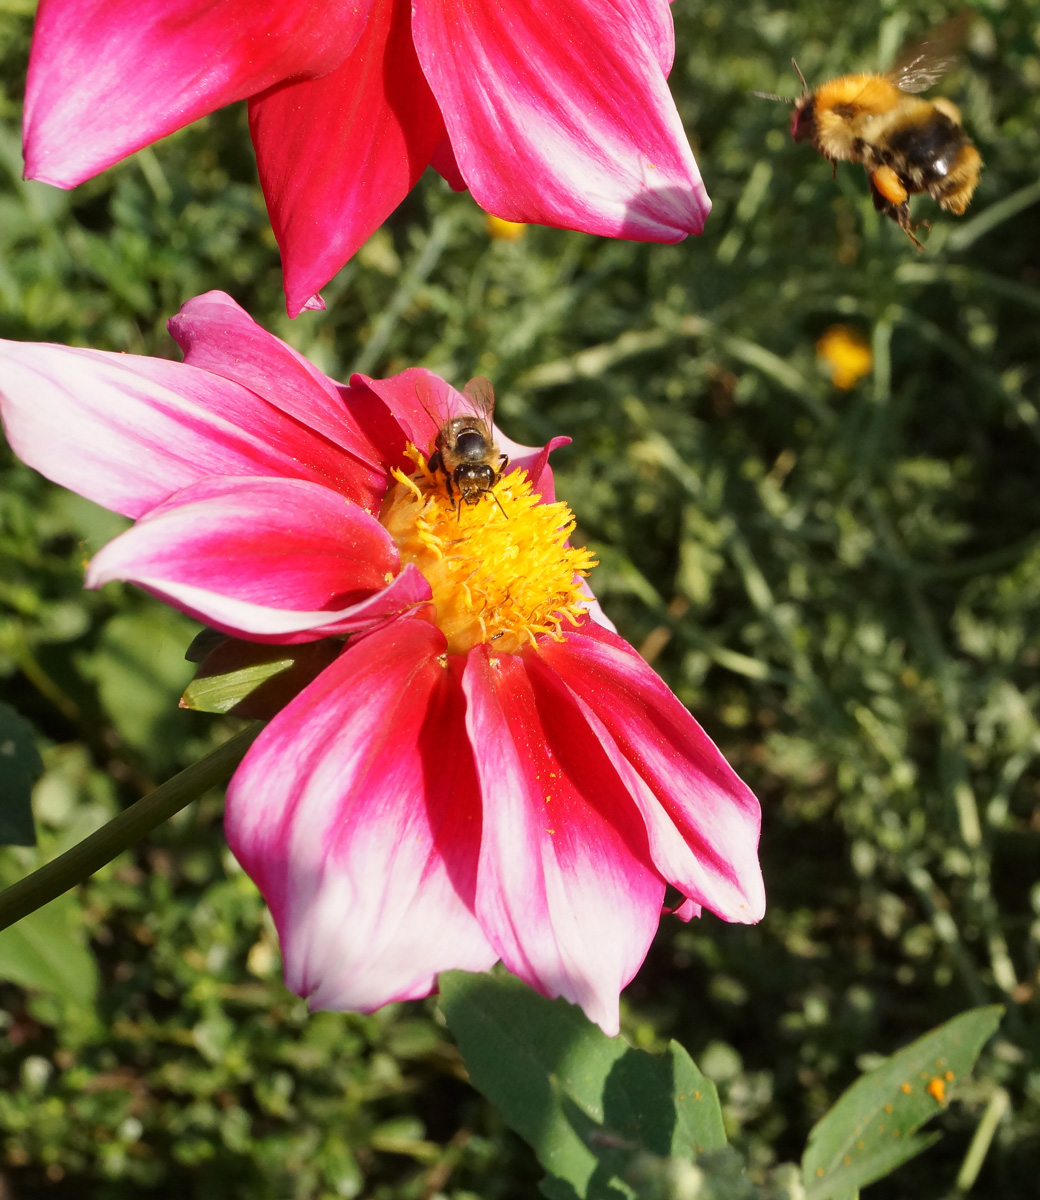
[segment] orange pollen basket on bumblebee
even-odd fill
[[[583,579],[596,563],[588,549],[566,545],[576,523],[566,503],[541,504],[524,470],[515,469],[496,482],[492,495],[483,495],[474,503],[457,503],[448,494],[443,476],[430,470],[426,458],[411,445],[406,452],[418,469],[410,476],[396,469],[379,518],[398,548],[402,564],[415,563],[430,585],[437,624],[447,639],[449,653],[464,653],[482,642],[503,653],[515,653],[544,634],[561,640],[565,624],[578,625],[589,602],[582,590]]]

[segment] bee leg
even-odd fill
[[[490,487],[487,491],[495,501],[503,515],[507,519],[509,519],[498,497]]]
[[[897,172],[889,166],[879,166],[870,174],[870,182],[873,193],[878,194],[891,204],[898,207],[907,203],[908,197],[908,192]]]
[[[900,204],[893,203],[874,187],[872,182],[870,186],[871,197],[875,210],[891,219],[902,228],[906,229],[910,225],[908,201]]]
[[[461,489],[457,500],[453,484],[451,474],[445,471],[444,476],[445,485],[449,500],[456,511],[458,516],[461,510]]]
[[[435,473],[444,470],[443,461],[440,450],[436,449],[429,457],[427,465],[431,473]]]
[[[918,250],[923,251],[924,247],[923,243],[916,237],[916,230],[923,227],[926,231],[930,229],[930,222],[924,221],[916,223],[912,223],[908,221],[907,225],[903,226],[903,230]]]
[[[868,178],[873,203],[876,210],[894,221],[910,239],[918,249],[923,249],[923,245],[914,234],[915,227],[910,218],[909,201],[909,193],[900,176],[889,166],[880,166],[869,173]]]
[[[923,250],[925,245],[915,236],[915,231],[919,226],[910,219],[909,203],[897,206],[890,206],[885,210],[887,215],[891,217],[918,250]],[[928,229],[928,224],[924,222],[924,228]]]

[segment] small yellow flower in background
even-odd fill
[[[485,220],[486,229],[489,236],[494,240],[517,241],[523,237],[527,228],[526,224],[509,221],[487,213]]]
[[[873,359],[870,345],[859,331],[846,325],[833,325],[816,342],[817,357],[828,366],[833,384],[838,389],[849,390],[863,377],[872,371]]]

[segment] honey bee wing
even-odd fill
[[[457,392],[439,380],[423,379],[416,383],[415,388],[416,399],[429,422],[426,430],[418,434],[418,445],[428,453],[432,453],[434,446],[439,444],[445,430],[452,419],[459,415],[460,406]]]
[[[463,393],[473,406],[475,413],[486,421],[490,427],[492,423],[495,400],[493,386],[488,378],[482,376],[478,376],[471,379],[463,388]]]
[[[971,10],[964,10],[931,31],[925,39],[903,50],[887,77],[901,90],[908,93],[920,93],[930,87],[949,71],[956,61],[973,18]]]
[[[417,401],[425,414],[435,426],[440,427],[448,417],[446,404],[444,398],[435,393],[428,381],[422,380],[415,384],[415,393]]]

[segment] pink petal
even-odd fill
[[[325,78],[282,85],[250,101],[250,124],[262,186],[282,256],[288,311],[294,317],[408,194],[430,161],[434,149],[445,136],[443,122],[414,53],[407,0],[375,0],[363,34],[351,56]]]
[[[302,632],[322,636],[370,625],[388,614],[429,600],[429,588],[410,578],[387,595],[387,586],[398,576],[400,565],[396,547],[377,520],[335,491],[307,481],[276,479],[240,479],[213,477],[183,490],[105,547],[94,559],[87,574],[87,585],[94,588],[116,579],[137,583],[207,623],[236,634],[272,634],[275,641],[293,640],[280,635]],[[245,612],[254,623],[241,624]]]
[[[755,922],[764,914],[765,895],[757,852],[761,818],[758,803],[698,724],[654,672],[625,641],[591,621],[561,642],[540,641],[538,657],[558,674],[579,701],[581,710],[641,809],[649,838],[652,861],[663,876],[686,896],[730,921]]]
[[[222,106],[293,77],[322,75],[338,66],[351,51],[364,26],[372,0],[150,0],[41,0],[30,57],[24,124],[27,177],[65,187],[74,186],[132,152]]]
[[[618,995],[643,961],[657,925],[664,893],[664,883],[650,863],[647,836],[637,809],[574,702],[560,689],[547,688],[531,668],[537,661],[509,655],[495,657],[480,646],[469,653],[463,684],[468,702],[467,725],[475,754],[483,799],[484,828],[477,885],[477,912],[485,931],[509,969],[550,997],[562,995],[579,1006],[610,1035],[618,1031]]]
[[[700,916],[702,912],[702,906],[689,899],[686,899],[676,907],[672,915],[674,915],[684,922],[688,922]]]
[[[356,465],[336,448],[274,409],[245,388],[183,363],[38,343],[0,342],[0,411],[7,436],[17,456],[51,480],[124,515],[138,517],[180,489],[208,475],[252,475],[310,479],[351,494]]]
[[[446,136],[433,152],[430,165],[447,181],[452,190],[459,192],[467,190],[465,181],[462,176],[452,150],[450,141]]]
[[[410,461],[403,458],[404,439],[410,442],[423,453],[429,455],[432,451],[436,435],[442,424],[453,416],[471,410],[471,406],[463,395],[432,372],[424,368],[410,368],[386,379],[376,379],[356,372],[350,379],[351,387],[367,387],[382,401],[402,430],[402,462]]]
[[[372,1010],[391,1001],[428,995],[439,972],[453,967],[480,972],[497,958],[472,913],[481,823],[476,781],[462,717],[463,703],[455,665],[441,666],[444,639],[431,624],[405,619],[354,644],[271,722],[248,753],[228,789],[225,827],[231,848],[267,898],[281,937],[287,985],[317,1008]]]
[[[666,76],[670,73],[674,58],[674,27],[669,0],[612,0],[620,13],[639,33],[653,51],[662,72]]]
[[[567,0],[531,0],[523,5],[488,3],[484,0],[416,0],[413,20],[416,51],[442,111],[459,168],[474,197],[483,208],[509,220],[561,226],[599,234],[672,242],[701,229],[710,206],[661,66],[670,58],[663,30],[668,14],[648,0]]]
[[[554,481],[552,471],[548,464],[549,456],[554,450],[570,444],[572,439],[565,436],[555,436],[542,447],[529,447],[513,441],[495,427],[495,439],[500,451],[508,456],[510,462],[505,470],[520,469],[526,472],[536,493],[540,496],[543,503],[554,503],[555,499]]]
[[[194,585],[135,579],[130,581],[173,605],[189,616],[232,636],[267,644],[295,644],[368,631],[405,614],[421,614],[430,595],[429,587],[423,575],[413,564],[406,564],[400,574],[381,591],[347,607],[324,611],[304,611],[274,608],[228,597]]]
[[[181,348],[187,363],[247,387],[276,408],[338,445],[355,458],[356,487],[347,494],[368,505],[380,502],[386,489],[385,446],[400,441],[400,431],[383,406],[367,392],[348,391],[332,381],[290,346],[258,325],[231,297],[216,290],[188,301],[167,325]]]
[[[587,601],[586,610],[589,618],[615,634],[617,630],[616,625],[606,614],[598,600],[595,596],[587,579],[582,581],[581,590]]]

